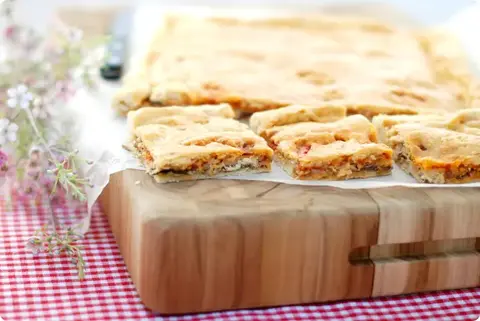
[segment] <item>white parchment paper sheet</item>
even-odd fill
[[[88,207],[89,213],[81,223],[81,232],[85,232],[89,229],[91,208],[109,181],[110,176],[114,173],[128,169],[144,170],[142,166],[131,154],[122,148],[122,144],[126,142],[127,130],[125,118],[115,114],[111,107],[111,97],[120,85],[102,83],[100,90],[95,93],[83,91],[79,92],[68,107],[74,116],[79,136],[76,143],[82,157],[94,161],[94,165],[87,165],[81,170],[91,179],[94,186],[87,189]],[[348,189],[376,188],[397,186],[420,187],[480,187],[480,183],[476,183],[457,185],[437,185],[417,183],[413,178],[406,174],[397,167],[394,168],[392,175],[383,177],[342,181],[303,181],[293,180],[275,164],[271,173],[224,177],[219,179],[251,180],[279,182],[289,184],[327,186]],[[475,4],[465,10],[456,14],[444,24],[445,28],[455,33],[461,41],[475,64],[480,66],[480,48],[476,33],[480,28],[480,4]],[[159,7],[142,7],[137,9],[134,17],[133,36],[131,42],[134,54],[139,54],[138,48],[145,48],[154,31],[165,8]],[[402,23],[413,23],[390,7],[372,10],[358,10],[358,5],[349,11],[368,13]]]

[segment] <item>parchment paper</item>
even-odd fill
[[[80,225],[80,232],[84,233],[89,229],[91,208],[109,181],[110,175],[128,169],[143,170],[143,167],[133,155],[122,148],[122,144],[126,142],[127,134],[126,122],[125,118],[115,114],[111,107],[111,97],[118,88],[118,84],[102,83],[98,92],[94,93],[83,91],[79,91],[68,107],[75,119],[78,135],[76,143],[82,157],[94,161],[94,165],[86,165],[81,169],[86,176],[90,178],[94,186],[87,188],[88,208],[89,213]],[[433,187],[480,187],[480,183],[475,183],[456,185],[447,184],[439,185],[418,183],[410,176],[395,166],[391,176],[343,181],[300,181],[291,179],[281,168],[274,164],[271,173],[224,177],[219,179],[251,180],[279,182],[290,184],[305,185],[328,186],[346,189],[376,188],[398,186],[405,186],[418,188]],[[476,37],[475,30],[480,30],[480,4],[474,4],[469,8],[455,15],[443,24],[444,28],[456,34],[464,46],[475,65],[480,66],[480,47]],[[166,9],[158,6],[152,7],[139,7],[135,12],[131,46],[131,51],[134,57],[142,53],[137,49],[145,47],[159,23],[159,18]],[[389,5],[376,5],[366,4],[362,6],[357,5],[353,6],[329,6],[322,10],[329,12],[362,14],[381,18],[405,26],[411,26],[419,24]],[[209,10],[204,8],[202,12],[208,14]],[[175,9],[185,11],[184,7]],[[230,12],[235,11],[230,8]]]

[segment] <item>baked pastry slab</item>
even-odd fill
[[[237,174],[267,172],[271,170],[273,151],[269,148],[264,139],[253,133],[248,126],[228,117],[233,114],[233,109],[226,113],[225,106],[219,106],[215,116],[212,106],[199,106],[194,108],[165,107],[158,110],[158,114],[154,116],[155,110],[149,110],[148,114],[155,119],[156,123],[149,122],[142,124],[144,110],[140,109],[128,114],[129,124],[138,124],[130,127],[132,132],[132,144],[137,156],[145,166],[148,173],[154,177],[157,182],[174,182],[209,178],[228,175]],[[203,110],[209,114],[208,118],[192,117],[192,113],[197,113]],[[172,108],[176,110],[172,114]]]
[[[472,182],[480,180],[480,136],[466,134],[440,128],[432,128],[419,125],[404,124],[395,126],[398,134],[391,139],[394,156],[397,164],[406,172],[413,176],[417,181],[425,183],[446,184],[455,184]]]
[[[341,141],[335,140],[334,136],[328,133],[324,133],[298,139],[282,141],[278,146],[275,152],[275,159],[289,175],[296,179],[307,180],[342,180],[358,178],[363,178],[387,175],[391,173],[393,164],[392,157],[392,150],[385,145],[376,143],[370,143],[362,144],[355,140]]]
[[[334,180],[341,180],[379,176],[390,174],[393,165],[392,150],[384,144],[377,143],[377,138],[374,126],[363,115],[353,115],[332,123],[317,123],[307,122],[275,127],[267,131],[270,145],[275,149],[275,159],[286,172],[295,179],[308,180],[317,180],[321,179]]]
[[[166,15],[164,26],[158,33],[143,60],[136,65],[126,78],[125,84],[114,98],[114,107],[122,113],[145,106],[194,105],[228,103],[236,110],[247,114],[297,104],[315,106],[331,98],[333,93],[321,91],[322,87],[334,84],[348,88],[355,87],[359,84],[370,83],[374,89],[381,85],[386,88],[376,96],[389,95],[391,82],[402,83],[411,78],[419,83],[432,83],[433,77],[426,57],[415,35],[410,32],[396,29],[379,22],[368,21],[326,16],[266,18],[254,20],[232,18],[190,17],[186,15]],[[431,99],[424,103],[412,102],[413,106],[374,99],[361,99],[347,90],[341,98],[354,103],[348,112],[361,113],[369,117],[381,113],[390,108],[394,114],[414,114],[425,105],[432,106]],[[443,97],[435,102],[449,101]]]

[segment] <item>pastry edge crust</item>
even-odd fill
[[[267,140],[266,131],[272,128],[277,127],[306,122],[314,122],[323,123],[334,122],[346,118],[346,107],[342,104],[334,104],[326,102],[313,105],[292,104],[279,109],[261,111],[254,113],[250,118],[249,125],[252,130],[260,136]]]
[[[405,172],[410,175],[414,178],[421,183],[434,184],[460,184],[473,182],[480,181],[480,166],[476,172],[476,176],[472,177],[471,176],[467,176],[462,179],[455,178],[447,178],[444,171],[440,169],[433,169],[427,170],[415,165],[411,158],[410,154],[407,150],[404,142],[399,143],[393,147],[394,151],[394,156],[396,164]]]
[[[267,173],[271,171],[271,164],[269,167],[255,168],[241,169],[236,171],[224,172],[220,172],[213,175],[209,175],[199,174],[195,175],[189,174],[155,174],[151,175],[157,183],[168,183],[188,181],[198,180],[213,179],[226,176],[237,176],[246,174]]]
[[[273,153],[267,154],[262,153],[249,155],[249,157],[244,155],[239,155],[237,162],[233,165],[229,165],[234,167],[238,165],[240,168],[236,170],[226,171],[223,166],[218,172],[210,174],[197,174],[193,171],[187,174],[169,173],[163,174],[158,168],[150,166],[149,165],[143,156],[144,152],[140,149],[143,144],[125,144],[124,148],[130,149],[132,153],[136,156],[145,167],[146,173],[153,177],[158,183],[162,183],[186,181],[205,179],[211,179],[223,176],[270,172],[272,163]],[[260,165],[259,158],[267,156],[267,160],[264,165]],[[243,161],[252,159],[254,163],[249,162],[242,164]],[[256,166],[252,166],[252,164],[256,164]]]
[[[390,175],[393,168],[393,161],[388,168],[375,170],[365,170],[351,171],[351,173],[345,176],[340,177],[331,175],[332,176],[316,176],[311,174],[303,176],[297,175],[295,168],[298,163],[298,161],[284,157],[283,158],[283,154],[278,151],[275,151],[274,160],[288,175],[295,179],[300,180],[327,180],[340,181],[361,178],[367,178]],[[349,162],[348,165],[353,164]]]
[[[292,105],[313,105],[310,103],[298,101],[296,102],[265,101],[257,99],[246,98],[232,99],[224,99],[220,97],[207,96],[203,97],[195,92],[180,92],[173,91],[165,93],[165,99],[151,100],[145,90],[140,89],[136,91],[131,89],[131,90],[119,92],[114,99],[114,108],[124,115],[130,110],[135,110],[146,106],[153,107],[186,106],[212,104],[221,104],[225,103],[230,104],[235,111],[240,115],[250,115],[259,112],[278,109]],[[424,112],[424,110],[412,107],[404,106],[391,106],[371,104],[345,104],[347,111],[347,116],[358,114],[363,115],[369,119],[371,119],[375,116],[383,114],[388,115],[416,115]],[[324,100],[323,104],[332,104],[336,101],[329,102]],[[141,96],[144,99],[136,99],[135,95]],[[188,97],[195,97],[194,101]]]

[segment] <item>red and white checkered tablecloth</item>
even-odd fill
[[[41,321],[96,320],[100,321],[113,320],[212,321],[229,320],[234,321],[339,320],[450,320],[473,321],[480,317],[480,288],[360,301],[349,301],[327,304],[225,312],[188,316],[162,317],[151,312],[143,306],[137,294],[124,264],[105,216],[101,212],[99,207],[95,207],[90,232],[82,243],[85,248],[85,256],[87,267],[85,280],[80,282],[67,257],[50,257],[42,255],[34,257],[25,247],[26,240],[36,228],[46,223],[48,219],[46,204],[30,205],[25,202],[15,202],[12,210],[7,210],[5,203],[0,203],[0,316],[6,321],[23,321],[36,320]],[[57,205],[52,207],[58,218],[80,217],[85,210],[71,205]]]

